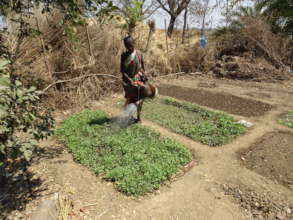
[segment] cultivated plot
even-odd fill
[[[239,159],[244,166],[256,172],[261,175],[279,183],[289,188],[293,189],[293,144],[293,134],[288,132],[273,132],[265,135],[257,141],[248,149],[243,150],[238,153]]]
[[[168,96],[182,100],[198,104],[204,106],[223,111],[233,114],[248,117],[261,116],[272,109],[272,105],[258,101],[254,100],[247,99],[240,97],[224,93],[216,93],[205,90],[199,89],[194,89],[182,87],[171,85],[160,85],[159,90],[160,94]]]
[[[246,129],[243,125],[239,124],[230,116],[224,113],[214,112],[205,109],[193,104],[187,102],[183,102],[168,98],[169,99],[157,99],[146,102],[143,111],[143,116],[147,119],[156,123],[172,131],[186,136],[201,143],[211,146],[219,146],[228,143],[240,135],[245,133]]]
[[[64,142],[73,154],[74,158],[82,164],[87,166],[97,174],[101,175],[106,180],[113,182],[117,185],[118,190],[130,195],[141,195],[159,188],[161,184],[174,176],[181,168],[192,160],[192,155],[182,144],[167,138],[163,138],[157,133],[141,125],[136,125],[120,128],[119,125],[111,121],[106,114],[100,111],[83,111],[83,112],[73,115],[64,121],[56,133],[59,139]]]

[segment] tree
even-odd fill
[[[185,8],[184,17],[183,29],[182,36],[182,44],[184,44],[185,40],[185,35],[187,27],[187,21],[188,7]]]
[[[204,34],[206,27],[207,24],[211,23],[211,19],[208,19],[208,15],[212,13],[215,8],[220,7],[219,3],[213,1],[207,0],[195,0],[190,3],[189,8],[190,13],[193,18],[196,19],[197,23],[201,30],[201,34]]]
[[[124,17],[126,24],[125,28],[126,27],[129,36],[132,36],[134,32],[138,22],[141,22],[143,19],[143,15],[142,6],[143,2],[139,0],[135,0],[131,1],[125,10]]]
[[[232,12],[232,15],[239,19],[242,17],[254,17],[256,18],[261,16],[262,14],[261,15],[261,10],[257,9],[259,8],[253,7],[249,7],[241,6],[234,12]]]
[[[167,0],[167,2],[164,2],[164,0],[157,0],[163,10],[167,12],[170,16],[170,21],[168,27],[167,33],[169,37],[171,37],[173,32],[174,27],[176,20],[183,10],[185,10],[189,4],[191,0]]]
[[[47,110],[40,105],[40,92],[35,87],[25,88],[20,81],[11,76],[6,69],[0,69],[0,94],[1,92],[0,101],[0,179],[2,183],[5,182],[6,172],[21,170],[25,172],[34,151],[37,141],[45,138],[52,133],[51,129],[54,123],[54,121],[50,110]],[[20,134],[26,134],[27,138],[21,138],[17,136]]]
[[[244,20],[247,18],[256,18],[261,19],[262,13],[261,15],[261,11],[257,8],[255,7],[251,7],[239,6],[236,11],[231,12],[231,19],[230,24],[229,26],[230,30],[238,31],[239,30],[245,26],[245,24]]]
[[[155,13],[160,7],[157,1],[155,0],[140,0],[141,4],[140,5],[142,17],[143,21],[147,19]],[[137,0],[118,0],[117,3],[118,10],[122,15],[123,16],[127,17],[128,13],[128,9],[131,4]]]
[[[13,15],[27,17],[33,14],[32,9],[36,7],[40,7],[43,13],[49,13],[53,8],[61,11],[64,15],[63,22],[69,22],[76,25],[83,23],[85,18],[89,16],[96,16],[101,17],[107,15],[118,8],[112,4],[112,0],[49,0],[13,0],[15,1],[7,0],[1,0],[0,11],[0,16],[11,17],[15,17]]]
[[[229,22],[228,26],[222,27],[217,28],[214,32],[213,34],[216,36],[220,36],[229,33],[234,33],[238,32],[243,28],[245,27],[246,22],[247,18],[256,18],[261,19],[262,13],[261,15],[261,11],[258,8],[254,7],[243,6],[239,6],[235,11],[231,11],[230,14],[229,18]]]
[[[38,91],[35,87],[26,88],[19,79],[16,73],[15,66],[16,59],[19,54],[20,45],[28,37],[34,37],[41,34],[38,30],[33,29],[28,22],[28,18],[33,15],[33,8],[38,7],[42,9],[43,13],[50,13],[52,9],[56,9],[62,12],[64,16],[62,22],[69,27],[73,27],[76,25],[83,24],[87,16],[105,16],[115,9],[111,1],[105,0],[15,0],[1,0],[0,9],[0,16],[4,16],[11,22],[17,24],[17,30],[14,34],[16,39],[16,43],[14,47],[9,47],[5,40],[6,32],[0,32],[0,179],[1,184],[5,181],[7,172],[14,173],[21,171],[25,174],[33,154],[37,142],[51,134],[54,121],[50,110],[41,103],[42,92]],[[4,67],[3,62],[9,63]]]
[[[139,22],[149,18],[159,7],[157,1],[155,0],[145,1],[147,0],[118,0],[117,4],[118,10],[118,11],[122,16],[126,22],[125,27],[127,30],[129,35],[131,36],[135,30],[135,28]]]
[[[287,33],[291,35],[293,35],[293,5],[292,1],[288,0],[259,0],[256,5],[256,8],[261,11],[262,11],[262,15],[266,17],[271,24],[274,32],[282,32]]]
[[[149,48],[151,40],[152,37],[155,32],[156,28],[156,25],[154,20],[150,20],[148,21],[149,31],[148,38],[146,47],[145,52],[147,52]]]

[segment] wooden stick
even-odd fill
[[[87,39],[89,48],[89,53],[91,57],[93,56],[91,44],[90,38],[88,30],[88,27],[87,24],[85,28],[86,30]]]
[[[168,52],[168,40],[167,29],[166,18],[164,21],[165,25],[165,30],[166,40],[166,44],[167,54]]]
[[[190,73],[181,72],[177,73],[169,74],[165,75],[156,77],[154,78],[160,78],[173,76],[185,74],[188,75],[201,75],[203,74],[198,72],[194,73]]]
[[[47,86],[42,92],[43,93],[45,93],[48,89],[57,84],[68,82],[76,81],[85,78],[95,76],[104,76],[114,78],[119,80],[122,81],[122,79],[121,78],[114,75],[106,74],[87,74],[89,75],[85,75],[78,77],[66,80],[60,80],[53,83]],[[190,73],[180,72],[178,73],[168,74],[166,75],[155,77],[155,79],[158,78],[169,77],[179,75],[185,74],[188,75],[202,75],[202,73],[198,72],[194,73]]]
[[[85,78],[95,76],[105,76],[115,78],[121,80],[121,78],[113,75],[105,74],[87,74],[89,75],[85,75],[78,77],[66,80],[60,80],[53,83],[47,86],[42,92],[43,93],[45,93],[48,89],[57,84],[68,82],[75,81]]]
[[[44,61],[48,71],[50,75],[51,76],[52,76],[49,66],[49,65],[46,54],[46,50],[44,42],[42,37],[39,37],[43,50]],[[38,30],[39,31],[40,31],[38,19],[36,16],[35,18]]]

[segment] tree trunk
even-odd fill
[[[147,52],[149,48],[151,39],[155,31],[155,26],[153,23],[153,27],[151,23],[149,23],[149,29],[150,27],[149,32],[149,33],[146,47],[145,52]]]
[[[136,22],[133,20],[132,20],[127,24],[128,26],[128,35],[132,37],[135,31],[136,26]]]
[[[5,185],[6,181],[6,173],[4,165],[1,165],[0,168],[0,183],[4,185],[3,186]]]
[[[182,36],[182,44],[184,44],[185,40],[185,36],[187,24],[187,20],[188,8],[185,9],[184,18],[184,22]]]
[[[172,35],[175,24],[175,22],[177,17],[175,16],[171,16],[167,32],[167,34],[170,38]]]
[[[205,20],[206,14],[204,14],[202,21],[201,34],[202,35],[204,35],[205,31]]]

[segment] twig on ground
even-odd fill
[[[199,72],[191,73],[180,72],[178,73],[169,74],[165,75],[156,77],[154,78],[160,78],[173,76],[185,74],[188,75],[201,75],[203,74]]]
[[[105,211],[101,213],[101,214],[97,216],[99,218],[103,216],[108,210],[105,210]]]
[[[92,203],[94,204],[89,204],[82,207],[86,208],[85,207],[95,206],[99,204],[97,203]]]

